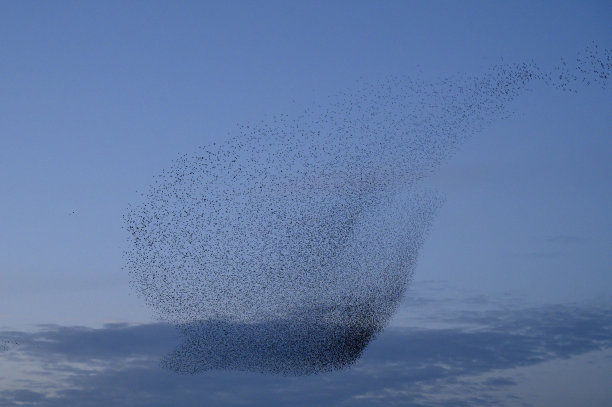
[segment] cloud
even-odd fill
[[[574,245],[583,242],[584,239],[580,237],[571,235],[555,235],[547,239],[548,242],[553,244],[560,245]]]
[[[17,403],[34,403],[44,400],[45,396],[43,393],[34,392],[29,390],[15,390],[13,391],[8,391],[4,392],[5,397]]]
[[[483,312],[465,311],[448,317],[467,327],[450,329],[388,328],[366,349],[362,359],[351,368],[340,372],[302,377],[291,377],[227,371],[213,371],[191,376],[181,376],[160,367],[160,359],[178,344],[177,332],[166,324],[130,325],[113,324],[100,329],[76,327],[45,326],[39,332],[5,332],[0,335],[19,342],[18,346],[5,354],[34,370],[31,366],[38,366],[37,374],[30,374],[28,386],[0,389],[0,405],[42,407],[73,405],[86,406],[201,406],[263,405],[278,406],[310,405],[333,406],[411,405],[416,406],[476,406],[497,405],[503,400],[514,397],[512,391],[515,381],[505,372],[557,358],[568,358],[589,352],[612,347],[612,305],[598,304],[560,305],[526,309],[500,309]],[[52,385],[42,379],[50,377],[60,380]]]
[[[6,332],[2,335],[19,344],[21,350],[29,354],[34,354],[46,358],[59,359],[70,362],[78,362],[85,363],[97,360],[105,360],[112,363],[116,359],[140,357],[149,357],[166,349],[169,343],[177,340],[178,336],[174,329],[166,324],[158,324],[133,325],[125,324],[107,324],[101,329],[97,329],[81,327],[68,327],[53,325],[43,325],[41,330],[33,333],[19,332]]]
[[[516,257],[524,257],[538,259],[552,259],[561,257],[569,253],[580,245],[584,243],[586,239],[578,236],[570,235],[563,235],[561,234],[548,237],[545,241],[545,245],[540,245],[541,247],[534,250],[518,253],[517,252]]]

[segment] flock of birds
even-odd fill
[[[13,347],[20,344],[19,342],[13,339],[5,338],[0,338],[0,352],[4,352],[7,351]]]
[[[465,140],[491,122],[507,115],[506,105],[538,81],[572,93],[584,85],[605,85],[612,67],[612,51],[594,46],[570,64],[563,61],[551,72],[543,72],[535,63],[499,64],[476,76],[458,75],[434,83],[395,77],[368,84],[363,83],[296,117],[282,115],[262,123],[245,125],[226,141],[180,157],[155,180],[141,202],[130,207],[124,218],[129,241],[124,257],[134,287],[159,318],[177,325],[185,341],[163,360],[164,367],[188,375],[212,369],[234,369],[294,375],[312,374],[342,368],[355,363],[369,342],[387,325],[408,285],[420,249],[442,200],[435,192],[418,188],[419,181],[436,170]]]

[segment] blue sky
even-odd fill
[[[170,373],[157,370],[156,358],[164,353],[155,329],[167,329],[156,324],[150,310],[130,289],[121,254],[127,240],[121,222],[126,208],[173,159],[200,146],[225,140],[238,124],[259,121],[281,113],[296,114],[359,82],[394,75],[406,75],[430,81],[459,73],[478,74],[493,63],[533,61],[549,69],[562,57],[571,59],[592,41],[610,49],[612,6],[609,2],[234,2],[23,2],[4,2],[0,8],[0,326],[3,336],[20,338],[21,346],[10,346],[11,363],[0,362],[0,394],[6,404],[19,397],[39,397],[40,405],[52,405],[47,387],[27,372],[32,365],[51,373],[58,360],[103,372],[84,376],[76,370],[50,388],[67,390],[56,403],[84,396],[75,389],[95,389],[101,396],[83,405],[108,405],[102,394],[123,376],[136,377],[149,392]],[[554,374],[554,360],[600,352],[595,358],[610,375],[609,343],[599,344],[602,333],[609,333],[609,288],[612,284],[612,218],[610,89],[585,88],[575,95],[537,85],[509,105],[510,118],[496,121],[470,139],[424,183],[440,191],[446,200],[420,255],[413,283],[387,337],[383,334],[355,370],[319,379],[292,380],[228,373],[173,379],[166,396],[212,382],[234,394],[234,383],[247,400],[258,385],[323,393],[321,404],[338,405],[357,395],[351,380],[367,380],[370,367],[382,378],[370,391],[399,404],[405,400],[432,406],[439,384],[454,406],[470,388],[467,382],[453,390],[451,384],[469,376],[498,389],[467,405],[486,405],[488,398],[518,396],[527,405],[539,405],[537,397],[553,396]],[[484,332],[511,332],[523,324],[535,327],[551,313],[581,320],[590,314],[593,330],[579,324],[558,341],[571,338],[568,351],[555,353],[517,338],[516,350],[502,362],[484,351],[498,341],[495,335],[478,337],[480,365],[466,362],[462,324],[467,316],[452,314],[452,308],[472,308],[481,298]],[[91,335],[108,335],[108,341],[92,339],[97,357],[75,351],[28,347],[40,334],[56,338],[59,347],[87,330],[97,328]],[[528,391],[511,372],[509,379],[500,372],[539,365],[553,382]],[[426,347],[418,357],[408,351],[391,356],[380,350],[384,343]],[[112,364],[129,357],[135,344],[146,344],[140,361],[121,369]],[[434,338],[432,346],[456,349],[459,366],[451,356],[419,344],[421,332]],[[416,366],[451,366],[423,380]],[[492,312],[507,312],[509,325],[498,326]],[[280,391],[257,395],[285,405]],[[547,338],[557,334],[543,329],[533,335]],[[579,371],[587,362],[578,359],[570,368]],[[134,340],[112,339],[132,331]],[[427,299],[428,308],[414,304],[419,297]],[[140,324],[120,329],[108,323]],[[385,397],[384,388],[402,389]],[[397,333],[408,326],[418,333]],[[116,349],[112,343],[125,343],[126,349]],[[393,375],[395,363],[403,374]],[[547,355],[536,362],[531,355]]]

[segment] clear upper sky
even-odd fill
[[[171,160],[200,146],[224,139],[239,124],[279,114],[297,112],[355,83],[359,79],[401,74],[432,78],[461,72],[476,73],[493,63],[535,60],[546,68],[556,64],[561,57],[572,58],[594,39],[604,47],[612,41],[610,2],[237,2],[62,2],[4,2],[0,19],[0,181],[2,185],[0,243],[2,323],[45,322],[93,324],[103,320],[147,320],[148,313],[130,293],[120,254],[125,240],[121,219],[126,207]],[[422,255],[416,278],[451,280],[458,285],[498,291],[504,288],[555,301],[601,295],[610,284],[611,202],[611,150],[610,94],[593,88],[574,95],[541,88],[513,103],[514,118],[496,123],[473,139],[431,180],[448,199]]]
[[[199,146],[222,141],[241,123],[258,121],[279,113],[296,113],[358,82],[391,75],[405,75],[428,79],[460,73],[477,73],[494,63],[534,61],[549,69],[562,57],[572,59],[593,41],[606,48],[612,47],[612,1],[529,1],[386,1],[245,1],[233,2],[87,1],[5,1],[0,4],[0,327],[6,330],[29,329],[38,324],[98,326],[108,322],[151,322],[152,314],[130,289],[121,254],[127,239],[121,223],[126,208],[174,158]],[[438,282],[457,291],[495,297],[505,293],[528,304],[567,303],[608,296],[612,281],[612,107],[611,89],[586,88],[576,95],[538,86],[511,104],[512,116],[475,135],[426,184],[435,186],[447,199],[420,256],[414,283]]]

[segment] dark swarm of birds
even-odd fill
[[[191,155],[183,155],[158,176],[140,203],[129,207],[124,221],[130,239],[124,256],[133,286],[160,319],[177,325],[185,341],[162,360],[163,366],[182,374],[227,369],[294,375],[314,374],[344,368],[356,362],[369,342],[381,332],[393,315],[411,279],[419,252],[441,202],[439,195],[418,186],[468,138],[493,121],[508,116],[506,105],[538,81],[564,91],[576,92],[580,87],[593,84],[605,85],[612,67],[612,51],[592,45],[570,64],[562,60],[558,67],[545,73],[534,63],[498,64],[475,76],[457,75],[433,83],[395,76],[375,83],[361,83],[297,117],[282,115],[258,124],[245,125],[223,143],[201,148]]]

